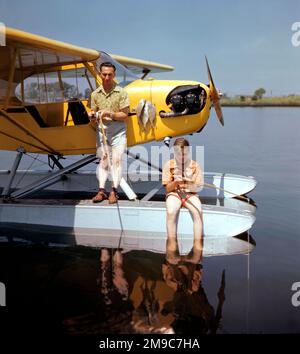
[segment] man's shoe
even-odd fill
[[[104,189],[100,189],[96,196],[92,198],[93,203],[98,203],[103,201],[104,200],[108,199],[107,195]]]
[[[108,200],[109,200],[109,204],[113,204],[117,203],[118,199],[118,195],[116,191],[114,190],[112,190],[109,195]]]

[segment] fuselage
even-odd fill
[[[211,103],[208,86],[194,81],[146,80],[137,79],[124,87],[128,93],[130,101],[130,115],[126,120],[128,146],[154,141],[159,141],[168,136],[173,137],[195,132],[201,130],[205,125],[209,117]],[[71,100],[61,102],[55,102],[39,103],[33,102],[14,104],[5,110],[7,117],[2,117],[0,125],[0,131],[3,132],[0,142],[0,149],[9,150],[15,150],[22,145],[29,152],[50,153],[58,153],[62,155],[91,153],[95,153],[95,131],[86,119],[82,122],[80,116],[73,118],[74,111],[70,112]],[[172,104],[172,94],[182,98],[184,104],[186,95],[196,92],[196,97],[201,90],[203,98],[201,103],[196,102],[194,107],[188,113],[181,116],[167,117],[161,117],[161,112],[175,112],[180,109]],[[149,101],[155,106],[156,113],[153,127],[148,123],[145,129],[141,129],[135,110],[141,99]],[[82,107],[89,112],[87,97],[79,100],[82,104],[78,111],[78,115],[82,114]],[[79,104],[76,99],[74,105]]]

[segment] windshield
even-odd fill
[[[95,79],[87,69],[81,64],[75,64],[72,68],[64,70],[59,70],[48,72],[39,72],[25,78],[24,82],[18,85],[15,90],[15,95],[21,102],[28,103],[52,103],[73,100],[84,100],[89,98],[91,93],[96,89]],[[119,85],[123,87],[138,79],[132,72],[116,61],[110,56],[104,52],[100,52],[101,54],[96,63],[96,69],[99,71],[100,64],[108,61],[115,65],[116,69],[116,79]]]
[[[101,54],[96,63],[97,69],[98,71],[101,64],[101,63],[106,62],[111,62],[116,68],[116,79],[118,83],[121,87],[124,87],[130,83],[140,78],[134,74],[128,69],[124,66],[115,60],[109,55],[106,53],[101,51],[100,54]]]

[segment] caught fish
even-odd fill
[[[146,126],[149,120],[151,128],[154,128],[154,123],[156,116],[156,107],[151,102],[144,99],[143,99],[141,100],[140,100],[136,109],[136,113],[138,118],[138,121],[144,131],[146,130]]]
[[[149,115],[149,121],[152,129],[153,127],[154,129],[154,123],[156,116],[156,109],[155,105],[154,105],[150,103],[149,106],[150,110]]]
[[[147,101],[145,99],[141,99],[138,104],[136,109],[136,113],[138,118],[138,121],[144,131],[148,120],[148,116],[145,111]]]

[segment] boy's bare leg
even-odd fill
[[[181,206],[181,201],[176,196],[171,195],[166,199],[167,219],[167,232],[166,255],[166,259],[171,263],[178,263],[180,257],[178,248],[177,235],[177,225],[178,217]]]
[[[203,249],[203,216],[201,202],[198,196],[191,196],[185,204],[185,206],[191,214],[193,219],[193,226],[194,238],[192,251],[190,253],[187,258],[194,263],[198,263],[202,259]]]

